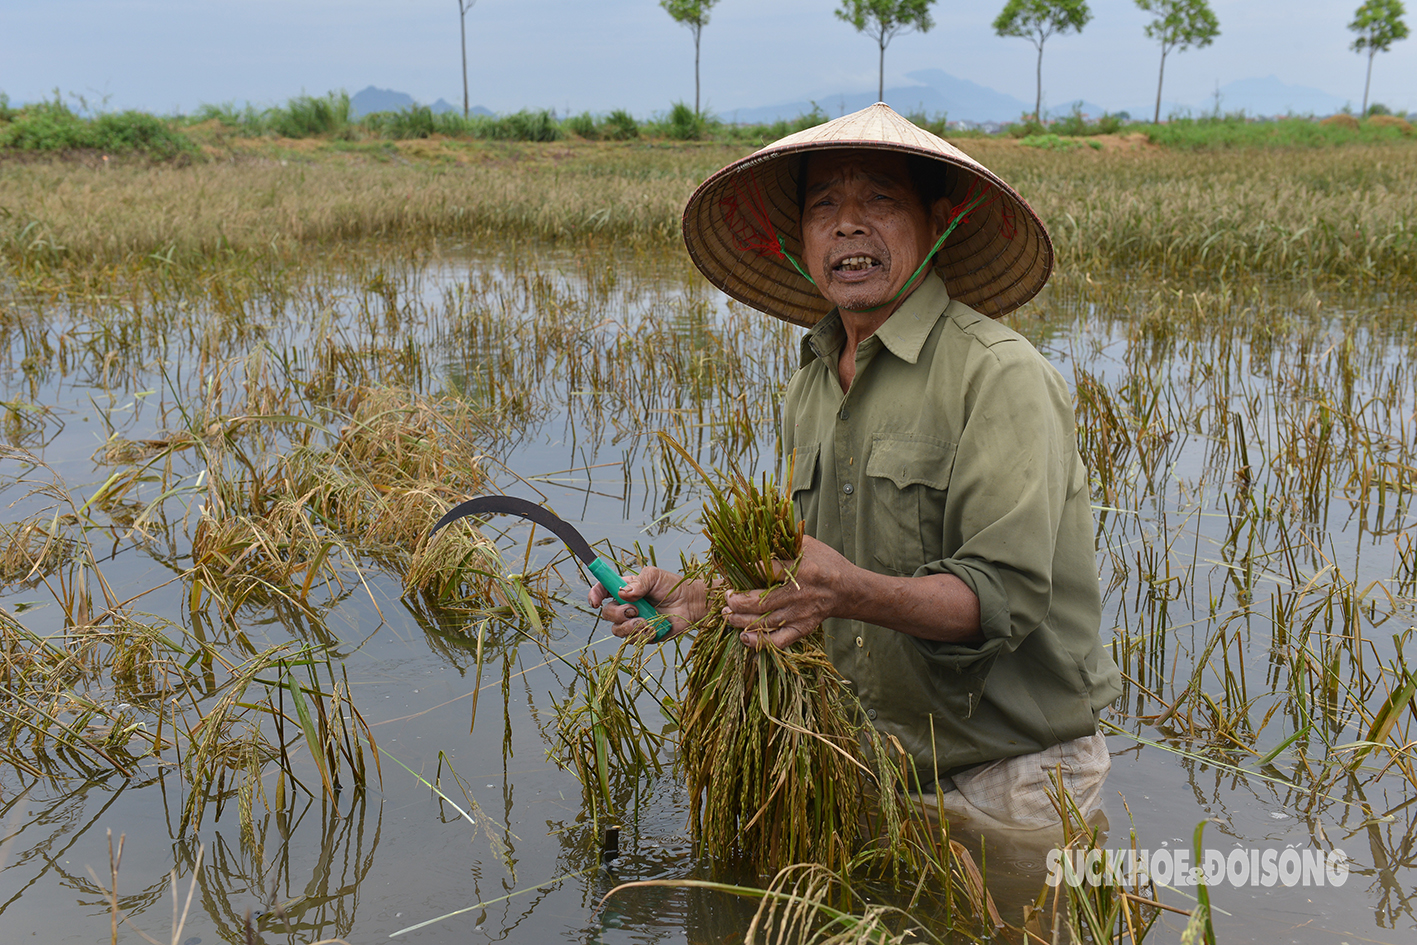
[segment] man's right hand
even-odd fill
[[[672,626],[671,636],[681,634],[708,614],[707,586],[701,581],[685,580],[681,575],[649,565],[637,574],[626,576],[623,588],[617,590],[627,604],[619,604],[606,588],[598,583],[592,587],[589,596],[590,606],[601,609],[602,615],[612,623],[612,632],[618,637],[636,636],[647,632],[647,621],[639,617],[633,602],[646,598],[653,603],[660,614],[669,617]]]

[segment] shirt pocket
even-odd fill
[[[954,443],[924,434],[874,434],[866,468],[867,486],[871,500],[869,506],[861,508],[862,534],[878,566],[887,573],[910,576],[924,564],[943,558],[943,526],[945,503],[957,447]]]
[[[798,520],[804,524],[808,534],[815,534],[817,525],[819,490],[819,475],[818,471],[820,448],[820,444],[815,444],[809,447],[800,447],[795,450],[795,456],[792,460],[790,483],[791,496]]]

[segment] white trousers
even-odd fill
[[[940,780],[937,791],[927,791],[917,798],[925,808],[953,822],[961,817],[974,827],[1034,830],[1059,827],[1060,819],[1052,795],[1056,795],[1055,775],[1061,770],[1061,783],[1085,818],[1100,808],[1102,788],[1110,768],[1110,758],[1103,735],[1095,734],[1064,742],[1041,751],[982,764]]]

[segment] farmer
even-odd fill
[[[1099,638],[1101,611],[1087,473],[1078,454],[1070,393],[1062,378],[1023,337],[993,320],[1018,308],[1042,288],[1053,266],[1051,242],[1039,218],[1011,188],[967,155],[879,104],[783,139],[717,172],[692,195],[684,215],[685,240],[696,264],[721,290],[756,309],[810,329],[801,341],[801,366],[788,385],[783,414],[783,450],[793,455],[791,493],[807,535],[793,581],[770,592],[730,593],[724,614],[748,646],[787,646],[823,625],[827,652],[879,730],[897,737],[913,757],[927,797],[937,779],[948,810],[984,823],[1037,829],[1058,822],[1047,793],[1055,768],[1083,809],[1096,803],[1110,763],[1097,718],[1121,692],[1119,672]],[[648,566],[620,590],[627,602],[647,597],[682,630],[707,617],[707,588]],[[623,637],[644,629],[633,604],[619,605],[598,585],[589,597]]]

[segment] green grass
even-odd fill
[[[1051,151],[1070,151],[1089,146],[1095,150],[1099,150],[1103,147],[1098,141],[1085,141],[1077,137],[1065,137],[1058,134],[1049,132],[1049,133],[1030,135],[1019,139],[1019,145]]]
[[[1144,133],[1151,142],[1169,148],[1185,150],[1208,150],[1250,148],[1327,148],[1355,145],[1415,141],[1410,124],[1369,120],[1348,122],[1332,119],[1321,121],[1308,118],[1282,118],[1270,121],[1253,120],[1236,116],[1221,118],[1181,118],[1158,124],[1128,126],[1127,131]]]
[[[58,98],[17,109],[0,108],[0,150],[41,152],[88,150],[125,154],[134,153],[161,160],[195,155],[198,149],[188,136],[173,128],[171,122],[136,110],[103,114],[91,119],[80,117]]]
[[[200,124],[214,121],[226,130],[247,136],[274,135],[291,138],[323,137],[337,139],[353,137],[357,129],[351,115],[351,104],[348,94],[340,90],[318,97],[303,94],[290,98],[285,105],[259,110],[249,104],[240,110],[232,103],[201,105],[193,115],[179,121],[189,124]]]

